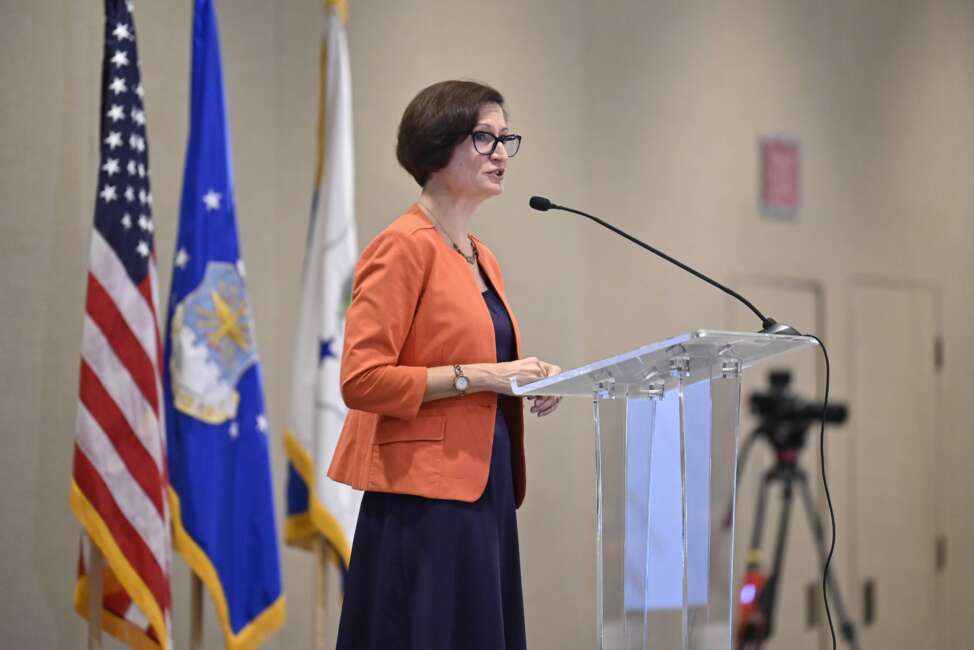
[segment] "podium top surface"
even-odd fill
[[[686,385],[717,377],[731,375],[782,354],[817,345],[811,337],[709,330],[698,330],[657,342],[531,383],[519,386],[512,381],[514,395],[574,395],[591,397],[628,399],[649,398],[675,387],[681,374]]]

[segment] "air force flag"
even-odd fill
[[[255,648],[284,622],[284,610],[268,448],[268,432],[252,312],[246,290],[245,271],[237,237],[230,150],[215,12],[211,0],[196,0],[194,15],[190,129],[165,341],[165,400],[175,546],[207,588],[214,603],[228,649]]]

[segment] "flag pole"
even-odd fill
[[[191,581],[191,633],[190,646],[191,650],[201,650],[202,646],[203,620],[203,587],[202,582],[197,574],[193,571]]]
[[[313,552],[315,567],[312,620],[312,650],[322,650],[326,649],[325,626],[327,600],[326,596],[327,584],[327,565],[329,548],[323,535],[314,535],[313,544]]]
[[[88,650],[101,650],[102,646],[101,639],[101,615],[103,599],[103,584],[104,558],[97,546],[92,542],[90,546],[90,555],[87,569],[88,603]]]

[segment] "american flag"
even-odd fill
[[[171,542],[166,453],[161,390],[162,353],[157,312],[157,287],[145,117],[131,1],[106,0],[100,132],[100,161],[84,315],[78,411],[71,496],[72,507],[84,529],[75,604],[80,614],[87,615],[86,569],[93,544],[105,559],[101,626],[133,647],[169,647]]]

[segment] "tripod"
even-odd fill
[[[776,596],[782,573],[786,540],[794,493],[797,488],[811,529],[821,565],[826,561],[826,547],[822,522],[814,507],[805,472],[797,463],[805,436],[788,436],[794,445],[782,445],[774,436],[768,436],[765,427],[759,426],[752,432],[742,448],[741,470],[753,441],[765,435],[775,447],[776,463],[763,475],[759,491],[747,562],[746,583],[742,590],[742,608],[735,644],[736,650],[759,650],[774,632]],[[759,576],[760,551],[769,487],[776,482],[782,485],[782,502],[778,523],[771,570],[762,585]],[[842,637],[851,649],[859,650],[854,627],[847,615],[838,587],[829,574],[827,584]],[[746,594],[754,599],[749,603],[744,603]]]

